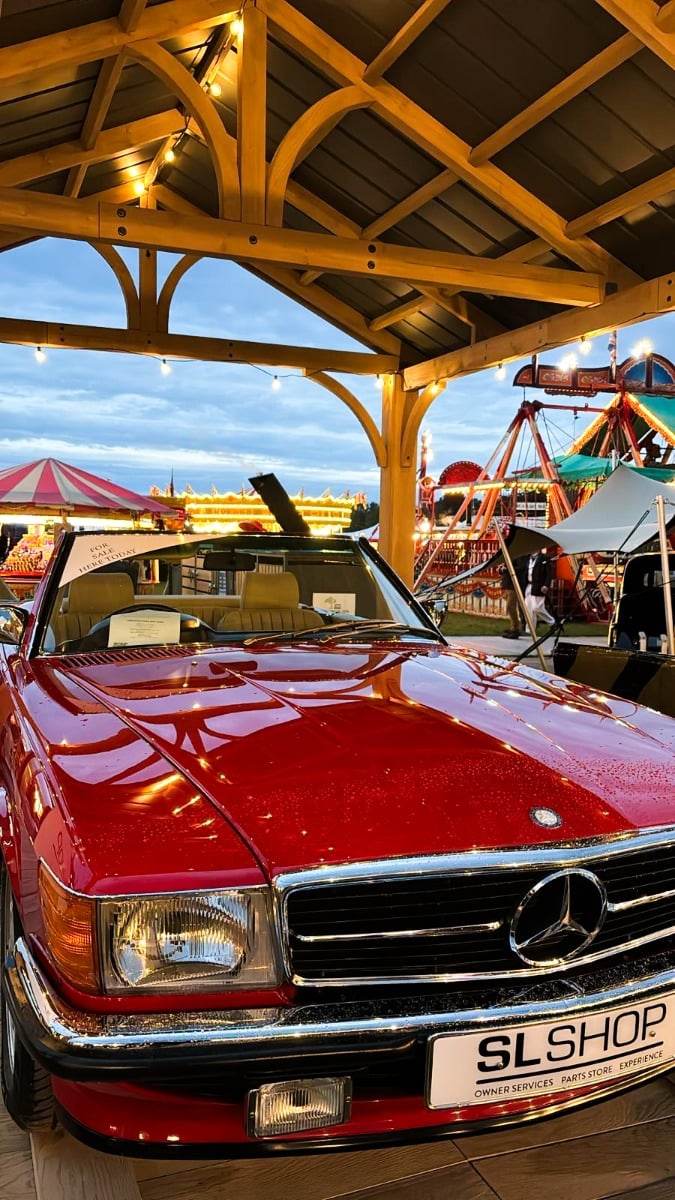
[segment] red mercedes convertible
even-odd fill
[[[613,1093],[672,1067],[675,1053],[675,722],[661,714],[524,667],[454,648],[365,540],[251,533],[222,536],[134,532],[64,534],[32,606],[0,608],[0,834],[2,838],[2,1087],[9,1114],[25,1129],[48,1127],[56,1119],[89,1144],[130,1154],[217,1156],[417,1140],[532,1118]]]

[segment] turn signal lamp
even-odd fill
[[[39,887],[42,912],[49,951],[58,969],[73,986],[87,992],[100,992],[96,928],[96,908],[94,900],[72,892],[59,882],[45,865],[41,863],[39,875]]]
[[[248,1130],[250,1136],[265,1137],[308,1131],[344,1123],[349,1118],[351,1110],[351,1079],[347,1077],[304,1079],[266,1084],[249,1093]]]

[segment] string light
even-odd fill
[[[239,38],[243,32],[243,22],[241,18],[237,18],[230,23],[230,31],[235,38]]]
[[[638,359],[649,357],[653,352],[653,345],[649,339],[644,338],[639,341],[631,352],[631,357]]]
[[[141,196],[146,193],[146,188],[143,179],[138,179],[134,181],[133,188],[134,192],[137,196]]]
[[[45,353],[41,347],[37,346],[35,350],[35,358],[38,363],[44,363],[47,357]]]
[[[160,371],[163,376],[168,376],[171,372],[172,368],[165,358],[162,358],[160,366]]]
[[[381,389],[383,385],[383,380],[381,375],[377,374],[374,379],[374,387],[377,389]]]
[[[171,163],[175,161],[176,156],[174,148],[168,148],[164,155],[164,163]]]
[[[588,338],[585,335],[580,338],[578,345],[579,352],[586,357],[591,352],[592,348],[592,340]]]
[[[502,381],[506,378],[506,369],[504,365],[500,363],[497,368],[495,373],[497,380]]]
[[[281,388],[281,383],[277,374],[276,373],[273,377],[272,385],[271,386],[273,391],[278,392]]]
[[[441,385],[437,379],[429,387],[430,394],[433,396],[437,395],[441,390]]]
[[[217,98],[222,95],[222,86],[217,82],[215,81],[207,85],[207,91],[212,97]]]

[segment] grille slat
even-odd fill
[[[485,977],[515,973],[541,974],[542,967],[526,965],[509,946],[509,929],[516,910],[530,890],[558,869],[555,864],[522,865],[502,864],[481,866],[479,855],[469,868],[405,877],[405,866],[394,867],[391,876],[377,874],[374,878],[288,887],[286,913],[289,958],[295,979],[308,984],[387,981],[448,975]],[[606,886],[609,910],[599,934],[577,960],[596,954],[619,954],[644,938],[666,938],[675,924],[675,897],[657,898],[632,908],[615,911],[612,906],[675,889],[675,844],[656,838],[651,846],[642,837],[640,849],[627,849],[625,843],[606,852],[580,853],[577,863],[572,850],[565,857],[565,867],[590,871]],[[457,927],[482,925],[499,922],[498,930],[459,932]],[[394,937],[395,931],[456,930],[456,932]],[[317,942],[299,940],[313,937],[325,939]]]

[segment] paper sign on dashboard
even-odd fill
[[[352,615],[356,615],[356,597],[355,593],[348,593],[314,592],[312,599],[312,607],[337,614]]]
[[[168,644],[180,642],[180,613],[169,609],[164,613],[154,610],[141,609],[133,612],[115,614],[110,617],[108,647],[114,647]]]

